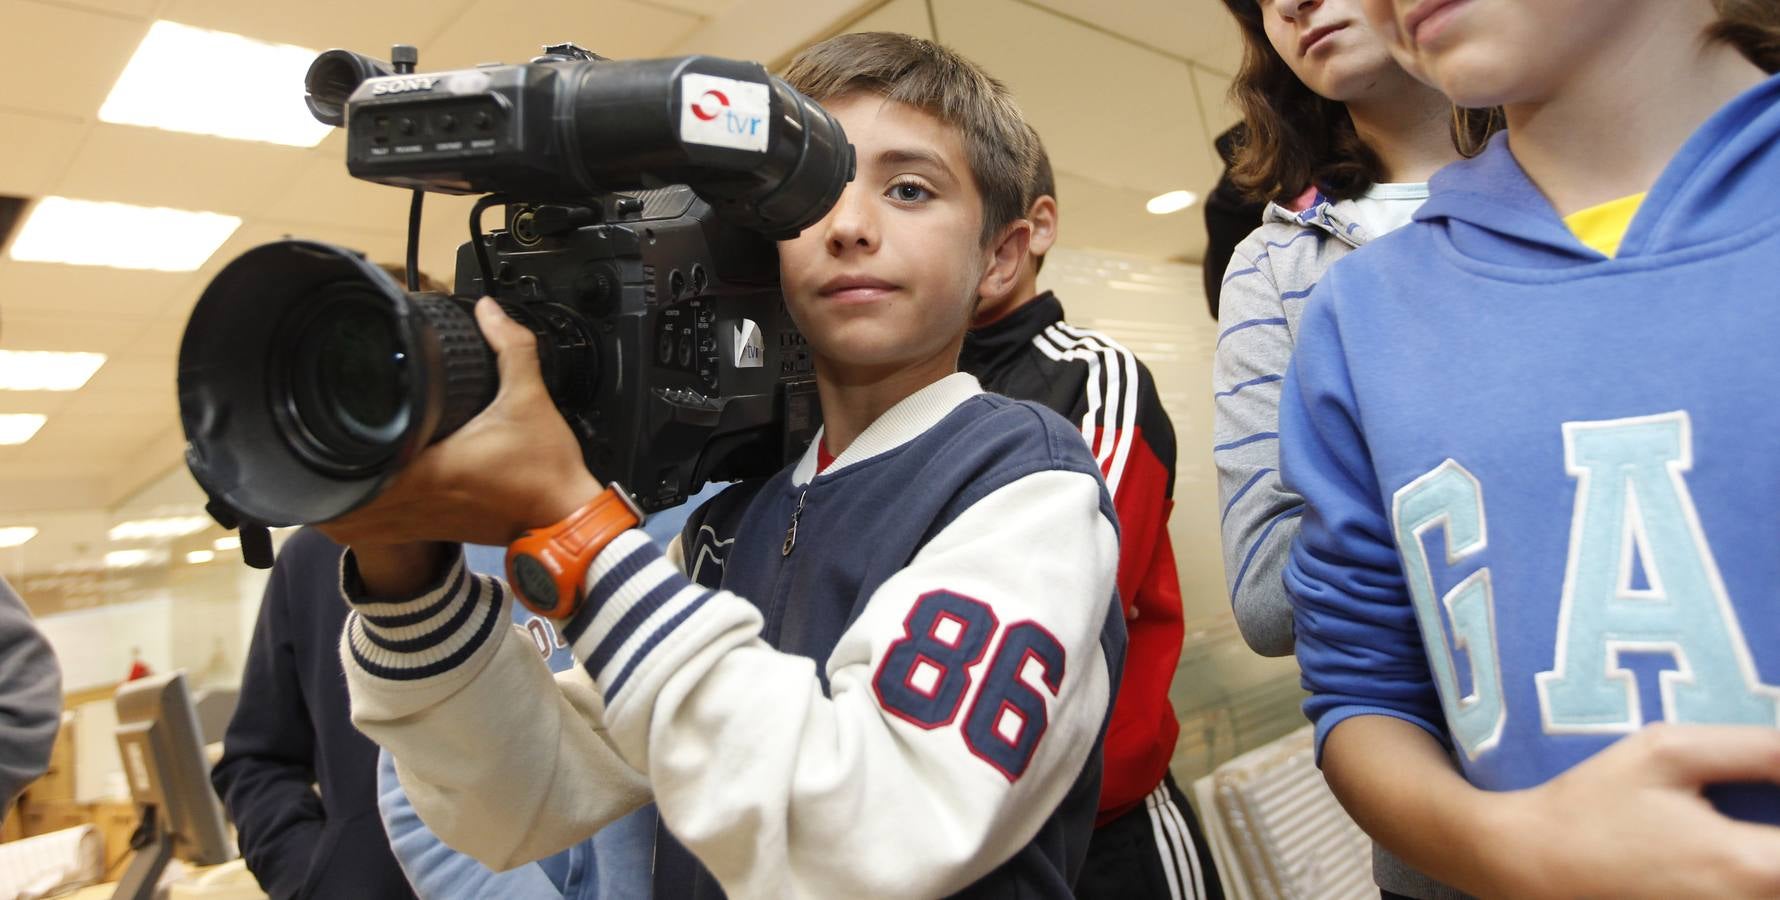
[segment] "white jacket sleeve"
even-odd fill
[[[354,724],[394,756],[398,775],[420,819],[448,845],[500,872],[551,855],[577,843],[649,800],[646,780],[616,754],[604,730],[602,697],[579,666],[554,677],[528,635],[510,624],[510,595],[500,581],[466,572],[461,556],[434,589],[400,603],[368,601],[357,590],[351,553],[343,561],[343,591],[355,608],[342,635],[341,653],[349,687]]]
[[[906,568],[882,583],[826,661],[827,695],[810,659],[776,651],[761,639],[762,616],[748,600],[686,581],[640,533],[626,534],[604,551],[589,570],[590,612],[571,626],[571,640],[606,701],[605,718],[619,753],[648,776],[665,825],[702,861],[732,897],[938,896],[961,890],[1007,859],[1032,838],[1078,777],[1109,711],[1111,680],[1101,638],[1111,600],[1118,553],[1115,528],[1100,511],[1100,480],[1082,473],[1046,471],[1025,476],[976,502],[929,541]]]

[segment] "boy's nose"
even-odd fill
[[[875,248],[878,242],[877,223],[873,214],[870,194],[856,182],[846,188],[825,221],[827,248],[832,255],[839,255],[854,250],[869,250]]]

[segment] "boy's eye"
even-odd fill
[[[912,182],[900,182],[892,186],[889,193],[892,198],[902,202],[913,203],[929,198],[929,191],[922,185]]]

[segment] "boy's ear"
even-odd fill
[[[1029,243],[1029,251],[1033,256],[1041,257],[1048,253],[1057,240],[1058,220],[1057,202],[1053,196],[1043,195],[1034,201],[1027,215],[1031,225],[1031,235]]]
[[[978,285],[977,297],[1001,297],[1013,289],[1019,278],[1021,265],[1025,262],[1029,250],[1032,233],[1032,223],[1025,218],[1015,220],[1001,230],[986,249],[988,253],[988,264]]]

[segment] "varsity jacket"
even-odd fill
[[[1780,321],[1773,270],[1780,246],[1770,187],[1780,181],[1780,76],[1735,97],[1698,128],[1656,178],[1612,259],[1582,244],[1515,160],[1508,134],[1497,135],[1481,156],[1441,169],[1413,223],[1332,269],[1307,312],[1280,408],[1283,473],[1308,510],[1285,575],[1294,599],[1297,650],[1320,751],[1330,731],[1352,716],[1385,715],[1416,724],[1450,748],[1464,777],[1482,790],[1518,790],[1542,784],[1652,722],[1780,726],[1780,559],[1779,468],[1771,448],[1780,433],[1780,370],[1771,361]],[[1704,794],[1729,817],[1780,825],[1780,785],[1714,784]]]
[[[819,476],[816,444],[799,463],[767,481],[734,487],[698,513],[683,552],[663,556],[640,531],[620,535],[589,568],[587,605],[562,628],[582,665],[554,681],[527,637],[506,626],[510,597],[501,581],[467,574],[460,559],[420,596],[384,602],[364,597],[350,554],[342,567],[342,590],[355,608],[342,647],[357,724],[392,752],[415,809],[450,844],[501,870],[557,851],[652,798],[673,841],[657,848],[656,896],[699,897],[722,890],[739,897],[1066,896],[1092,831],[1101,740],[1124,652],[1123,622],[1112,602],[1117,555],[1116,519],[1092,458],[1074,430],[1045,409],[984,394],[968,374],[933,383],[885,412]]]
[[[967,334],[959,368],[976,376],[988,391],[1043,404],[1079,428],[1104,476],[1119,519],[1121,544],[1117,583],[1129,633],[1126,662],[1106,740],[1099,823],[1110,821],[1142,801],[1165,776],[1180,728],[1168,696],[1181,651],[1183,628],[1179,582],[1167,522],[1171,511],[1176,451],[1173,425],[1162,407],[1150,370],[1127,349],[1104,334],[1073,327],[1064,321],[1061,302],[1048,290],[998,321]]]

